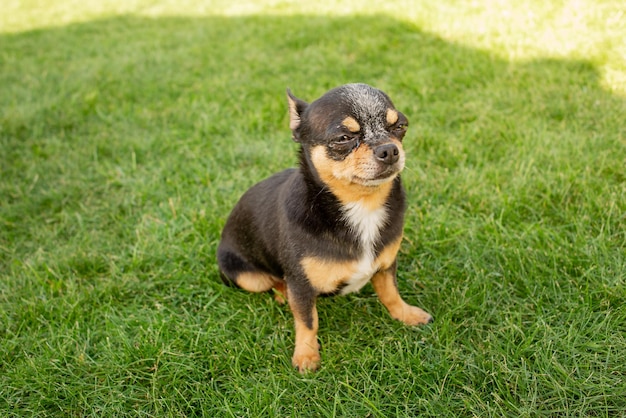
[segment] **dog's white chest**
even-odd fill
[[[376,209],[369,209],[360,203],[351,203],[344,206],[344,216],[352,228],[354,233],[360,238],[362,249],[362,253],[357,265],[357,269],[348,280],[345,286],[340,293],[345,294],[358,291],[366,284],[370,281],[371,277],[377,272],[380,267],[376,262],[375,255],[375,245],[380,235],[380,231],[384,225],[387,219],[387,212],[384,206]]]

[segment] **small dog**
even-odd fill
[[[331,90],[310,104],[297,98],[287,89],[290,124],[293,140],[300,143],[300,168],[284,170],[255,185],[244,194],[231,213],[224,228],[217,255],[223,281],[252,292],[276,291],[276,299],[281,303],[286,298],[295,320],[295,349],[291,363],[301,372],[317,369],[320,363],[316,298],[321,295],[344,294],[360,290],[370,279],[379,298],[393,317],[409,325],[427,324],[433,320],[424,310],[406,303],[399,294],[396,279],[396,257],[402,240],[405,194],[399,175],[406,163],[402,143],[408,126],[408,119],[395,108],[391,100],[384,92],[364,84],[348,84]]]

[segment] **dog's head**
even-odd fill
[[[348,187],[374,188],[391,182],[404,169],[405,157],[401,141],[407,131],[408,119],[395,108],[391,100],[384,92],[364,84],[348,84],[331,90],[310,104],[297,98],[287,91],[291,129],[295,141],[301,143],[304,151],[317,172],[321,180],[333,189],[344,189]]]

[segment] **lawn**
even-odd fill
[[[304,6],[295,1],[217,2],[156,0],[121,1],[9,0],[0,15],[0,417],[101,416],[373,416],[378,417],[451,416],[626,416],[626,9],[622,0],[530,1],[318,1]],[[296,164],[297,145],[290,138],[284,89],[312,101],[332,87],[357,80],[385,90],[411,122],[404,142],[408,164],[403,174],[409,205],[399,263],[399,288],[406,300],[434,314],[434,324],[411,329],[391,319],[369,285],[357,294],[319,300],[322,367],[317,373],[301,375],[292,369],[293,321],[290,311],[265,294],[250,294],[222,286],[214,259],[220,231],[232,206],[248,187],[272,173]]]

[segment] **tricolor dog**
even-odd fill
[[[297,98],[288,90],[287,95],[293,140],[301,144],[299,167],[280,172],[250,188],[235,206],[224,227],[217,254],[218,262],[224,282],[252,292],[276,291],[276,300],[282,301],[286,298],[295,320],[295,348],[291,363],[301,372],[317,369],[320,362],[316,300],[320,295],[335,295],[358,291],[370,281],[380,300],[394,318],[408,325],[428,324],[433,318],[424,310],[406,303],[399,294],[396,278],[396,257],[402,241],[405,195],[399,175],[405,164],[405,155],[402,144],[408,125],[407,119],[384,92],[364,84],[347,84],[331,90],[310,104]]]

